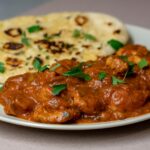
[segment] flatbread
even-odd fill
[[[0,74],[0,83],[5,81],[8,77],[36,70],[33,67],[33,62],[36,57],[40,58],[43,64],[51,64],[59,60],[66,59],[76,59],[79,61],[95,60],[99,56],[105,56],[113,54],[114,50],[108,43],[109,40],[114,39],[119,40],[121,43],[126,44],[129,38],[126,28],[121,21],[111,16],[104,14],[98,13],[68,12],[63,13],[53,13],[43,16],[23,16],[10,19],[6,20],[0,22],[0,55],[1,57],[0,62],[4,63],[5,67],[5,72]],[[28,28],[33,26],[40,26],[40,30],[36,32],[29,33]],[[22,42],[24,35],[28,40],[28,46]]]

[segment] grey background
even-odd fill
[[[87,11],[95,11],[102,12],[114,15],[122,20],[127,23],[133,24],[145,27],[150,28],[150,0],[0,0],[0,19],[3,19],[18,15],[27,14],[44,14],[49,12],[66,11],[72,11],[76,10]]]
[[[44,2],[53,1],[51,0],[0,0],[0,19],[3,19],[18,15],[22,13],[23,12],[27,12],[27,11],[32,9],[32,8],[44,3]]]
[[[144,122],[128,126],[116,128],[102,130],[88,131],[60,131],[44,130],[28,128],[8,124],[0,122],[0,150],[78,150],[116,150],[150,150],[150,121]],[[67,11],[79,10],[86,11],[95,11],[107,13],[114,15],[118,17],[124,21],[124,22],[150,28],[150,0],[52,0],[44,4],[45,0],[9,0],[11,1],[5,0],[0,2],[0,18],[6,18],[12,16],[26,14],[43,14],[48,12]],[[36,6],[40,4],[40,6]]]

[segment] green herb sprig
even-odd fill
[[[50,70],[50,71],[54,71],[62,65],[58,63],[57,64],[51,67]]]
[[[29,47],[30,46],[30,42],[28,38],[27,39],[26,34],[27,33],[23,32],[21,37],[21,41],[25,46]]]
[[[97,40],[95,36],[91,34],[87,33],[84,33],[83,35],[85,40],[94,41],[96,41]]]
[[[0,84],[0,91],[2,91],[4,85],[1,83]]]
[[[107,73],[103,71],[99,73],[98,76],[99,80],[101,80],[102,82],[103,78],[104,80],[107,75]]]
[[[60,31],[60,33],[50,34],[52,35],[44,34],[44,39],[47,40],[48,40],[52,39],[56,37],[60,37],[61,33]]]
[[[54,85],[52,88],[52,93],[54,96],[58,95],[64,90],[67,88],[67,84],[57,84],[59,85]]]
[[[138,64],[139,68],[142,69],[148,66],[148,61],[144,58],[142,58],[140,62]]]
[[[91,77],[87,74],[85,74],[82,70],[83,63],[81,63],[77,66],[72,68],[68,71],[62,74],[65,76],[70,76],[79,78],[84,80],[87,81],[91,80]]]
[[[5,67],[3,62],[0,62],[0,73],[4,73],[5,71]]]
[[[43,66],[42,67],[41,62],[39,58],[35,58],[34,62],[33,63],[34,68],[38,70],[39,72],[43,72],[44,70],[49,69],[49,65],[45,65]]]
[[[122,46],[123,48],[123,45],[120,41],[113,39],[109,40],[107,43],[116,51],[118,51]]]
[[[75,38],[79,38],[81,35],[81,31],[79,29],[75,29],[73,32],[72,36]]]
[[[127,77],[128,77],[133,74],[134,74],[134,68],[135,64],[132,62],[128,61],[128,57],[126,55],[122,55],[118,57],[124,61],[124,62],[128,63],[129,68],[128,69],[126,73],[124,78]]]
[[[92,41],[96,41],[97,40],[95,36],[89,33],[84,32],[78,29],[75,29],[73,32],[72,36],[75,38],[84,38],[86,40]]]
[[[40,25],[34,25],[27,28],[27,29],[29,33],[32,33],[40,31],[42,28]]]
[[[114,76],[112,76],[112,85],[116,85],[125,83],[125,81],[118,78]]]

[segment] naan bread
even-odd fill
[[[107,42],[112,39],[119,40],[121,43],[126,44],[129,38],[128,33],[125,26],[117,19],[111,16],[103,14],[97,13],[68,12],[64,13],[54,13],[44,16],[29,16],[17,17],[12,19],[6,20],[0,22],[0,54],[1,58],[0,62],[3,62],[5,66],[5,72],[0,74],[0,82],[4,82],[8,77],[15,75],[20,74],[31,71],[35,71],[33,67],[33,62],[36,57],[40,58],[43,64],[52,64],[58,60],[67,59],[76,59],[79,61],[95,60],[99,56],[105,56],[113,54],[114,50]],[[29,33],[28,28],[34,26],[41,29],[36,32]],[[25,37],[25,43],[23,41]]]

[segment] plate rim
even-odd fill
[[[117,127],[129,125],[145,121],[149,119],[150,119],[150,113],[139,116],[125,119],[113,121],[103,122],[83,124],[54,124],[38,123],[25,120],[15,117],[11,116],[7,116],[10,118],[0,116],[0,121],[4,121],[3,122],[15,125],[18,125],[26,127],[42,129],[46,129],[61,130],[87,130],[104,129]]]

